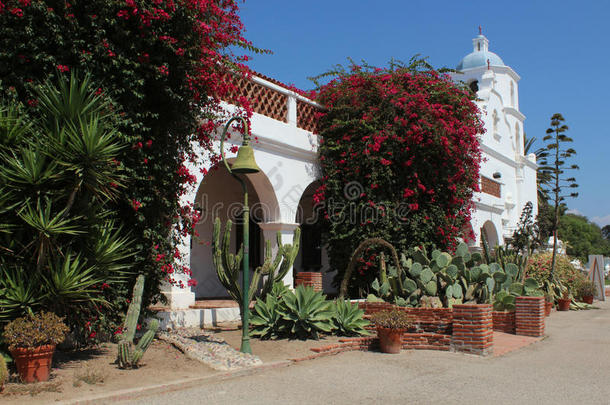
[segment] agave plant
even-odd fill
[[[260,337],[262,339],[274,339],[280,337],[284,329],[284,325],[282,316],[279,311],[278,311],[282,303],[282,298],[278,299],[274,294],[267,294],[266,298],[263,300],[259,298],[255,303],[253,313],[250,322],[252,328],[251,333],[252,336]]]
[[[352,336],[367,335],[370,333],[364,328],[369,325],[369,321],[363,318],[364,312],[363,310],[359,309],[357,304],[353,304],[346,300],[337,300],[334,304],[334,315],[332,320],[336,335],[347,336]]]
[[[332,330],[332,320],[333,316],[332,307],[332,302],[326,301],[325,297],[321,292],[317,292],[311,287],[305,287],[301,285],[296,288],[294,294],[286,294],[283,298],[283,305],[278,310],[286,325],[286,331],[300,339],[314,338],[319,339],[319,332],[330,333]]]

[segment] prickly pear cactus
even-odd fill
[[[125,320],[122,333],[118,345],[118,351],[117,362],[120,368],[137,368],[143,355],[152,342],[160,323],[156,319],[149,322],[149,328],[140,339],[135,347],[133,341],[141,308],[141,303],[145,280],[144,275],[139,275],[134,286],[132,297]]]

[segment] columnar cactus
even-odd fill
[[[239,282],[239,275],[242,270],[243,250],[243,243],[237,254],[230,253],[230,245],[232,221],[228,220],[226,224],[224,234],[221,241],[221,220],[217,217],[214,224],[213,241],[213,260],[219,280],[229,293],[233,300],[239,304],[242,312],[243,293],[241,284]],[[293,244],[282,244],[280,231],[276,234],[278,250],[274,258],[272,255],[271,241],[266,241],[264,260],[263,264],[255,269],[251,279],[248,297],[248,302],[252,301],[254,294],[259,288],[261,277],[267,277],[260,292],[261,296],[265,296],[272,288],[274,283],[281,281],[292,267],[299,251],[300,239],[300,228],[296,228],[293,237]]]
[[[6,362],[2,353],[0,353],[0,393],[3,389],[4,385],[7,380],[9,375],[7,367]]]
[[[149,324],[149,328],[140,339],[134,349],[133,345],[133,341],[141,308],[141,303],[145,280],[145,275],[139,275],[134,286],[132,298],[128,309],[118,347],[118,352],[117,361],[120,368],[137,368],[140,360],[152,341],[159,326],[158,320],[152,320]]]

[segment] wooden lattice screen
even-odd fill
[[[482,176],[481,177],[481,192],[500,198],[501,198],[501,184],[489,178]]]
[[[247,79],[241,76],[232,76],[231,80],[238,90],[236,94],[230,93],[225,101],[230,102],[240,96],[246,97],[250,101],[253,111],[266,116],[283,122],[287,122],[287,96]]]
[[[315,115],[317,108],[313,105],[297,99],[297,127],[311,132],[317,135],[317,121]]]

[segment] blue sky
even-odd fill
[[[384,66],[392,57],[405,61],[415,54],[426,55],[435,67],[455,67],[462,57],[472,51],[471,39],[477,35],[479,24],[490,41],[490,50],[496,53],[522,77],[519,86],[520,108],[527,118],[524,129],[529,137],[542,138],[553,113],[560,112],[565,118],[578,155],[574,161],[582,168],[574,174],[580,186],[578,198],[568,200],[569,208],[602,225],[610,224],[610,189],[608,153],[610,142],[608,118],[610,114],[610,82],[607,71],[610,61],[608,42],[610,38],[610,1],[519,1],[507,2],[483,1],[452,1],[388,0],[384,1],[354,0],[301,1],[281,0],[249,0],[242,4],[240,14],[246,29],[246,37],[259,47],[272,50],[274,55],[256,55],[248,64],[255,70],[303,89],[314,87],[306,78],[326,71],[334,65],[346,63],[348,57],[358,60],[364,59],[372,65]]]

